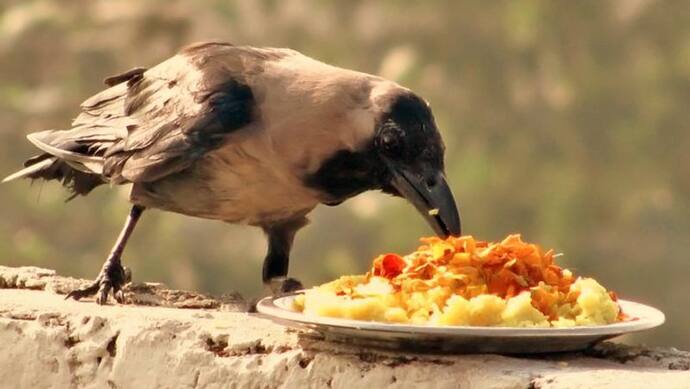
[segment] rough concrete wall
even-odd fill
[[[676,350],[649,349],[605,343],[587,352],[524,358],[489,355],[419,355],[381,351],[325,342],[314,333],[289,329],[248,313],[241,312],[245,307],[241,300],[233,296],[220,300],[196,294],[169,290],[160,285],[150,284],[129,286],[127,295],[131,305],[101,307],[91,302],[65,301],[62,295],[81,281],[55,276],[53,271],[35,268],[9,268],[0,266],[0,388],[345,388],[638,388],[690,388],[690,353]]]

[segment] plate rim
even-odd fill
[[[625,311],[644,313],[643,317],[633,320],[604,325],[589,326],[536,328],[512,327],[452,326],[434,326],[394,323],[313,316],[307,316],[300,312],[287,309],[276,303],[282,300],[293,299],[304,291],[298,291],[290,294],[279,296],[269,296],[262,299],[256,304],[257,312],[270,318],[282,320],[317,330],[326,327],[343,330],[363,330],[363,337],[366,332],[375,332],[401,335],[448,336],[481,336],[504,337],[540,337],[609,336],[642,331],[660,326],[665,322],[665,314],[657,308],[637,302],[621,299],[617,300]]]

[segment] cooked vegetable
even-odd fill
[[[476,240],[471,236],[440,238],[423,238],[421,246],[414,252],[405,256],[390,253],[375,257],[371,270],[364,276],[346,276],[310,290],[295,300],[295,307],[307,314],[365,320],[422,324],[535,327],[589,325],[607,324],[624,319],[615,294],[607,291],[592,278],[575,278],[571,272],[556,265],[554,250],[543,251],[538,245],[524,242],[519,235],[511,235],[500,242],[488,242]]]

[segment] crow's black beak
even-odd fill
[[[434,170],[420,173],[414,172],[407,168],[395,165],[387,161],[388,166],[392,173],[393,177],[391,184],[401,195],[414,205],[431,226],[439,237],[446,238],[450,235],[461,236],[461,225],[459,213],[452,193],[445,178],[443,172]]]

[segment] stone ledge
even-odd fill
[[[668,388],[690,388],[690,353],[673,349],[655,349],[605,342],[586,352],[520,358],[495,355],[427,355],[381,351],[325,342],[312,332],[292,330],[246,312],[246,303],[237,295],[215,298],[194,293],[170,290],[159,284],[137,284],[127,288],[128,305],[100,307],[89,301],[66,301],[62,295],[85,281],[57,276],[54,271],[30,267],[12,268],[0,267],[0,387],[25,388],[218,388],[225,387],[248,388],[385,388],[646,388],[653,385]]]

